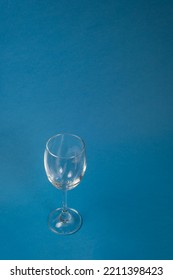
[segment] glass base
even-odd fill
[[[51,212],[49,216],[48,223],[50,230],[57,234],[64,235],[72,234],[79,230],[82,224],[82,218],[78,212],[76,210],[69,208],[65,211],[61,208],[57,208]]]

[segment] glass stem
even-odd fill
[[[62,202],[62,206],[63,212],[67,212],[67,190],[63,190],[63,195]]]
[[[68,213],[67,202],[67,190],[63,190],[62,193],[63,193],[62,204],[62,211],[59,217],[62,223],[64,223],[64,224],[69,222],[71,218],[71,216],[69,212]]]

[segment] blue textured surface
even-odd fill
[[[173,15],[173,1],[157,1],[97,0],[93,1],[17,0],[0,1],[0,157],[1,161],[0,176],[0,259],[173,259],[173,78]],[[73,132],[84,138],[87,147],[88,167],[85,177],[77,188],[69,192],[69,206],[77,209],[82,214],[84,222],[80,231],[73,235],[64,237],[53,234],[47,227],[47,217],[50,211],[59,206],[61,201],[61,193],[50,185],[46,177],[43,165],[43,154],[46,142],[49,137],[60,132]]]

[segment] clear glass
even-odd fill
[[[86,162],[85,143],[79,136],[72,134],[62,133],[64,134],[58,134],[52,137],[47,141],[45,150],[44,155],[44,164],[47,177],[50,182],[58,189],[62,191],[63,196],[62,203],[62,207],[54,210],[50,213],[48,223],[51,230],[56,233],[64,235],[71,234],[75,232],[81,227],[82,223],[82,218],[80,214],[75,210],[67,207],[67,191],[71,190],[77,186],[80,182],[85,173],[86,167]]]

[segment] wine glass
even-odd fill
[[[73,233],[77,231],[81,226],[82,222],[82,218],[79,213],[75,210],[67,207],[67,191],[71,190],[77,186],[80,182],[85,172],[86,168],[86,164],[85,143],[79,136],[72,134],[66,133],[58,134],[52,137],[47,141],[45,150],[44,155],[44,164],[47,177],[50,182],[58,189],[62,191],[63,196],[62,203],[62,207],[54,210],[50,213],[48,221],[49,227],[55,233],[64,235]]]

